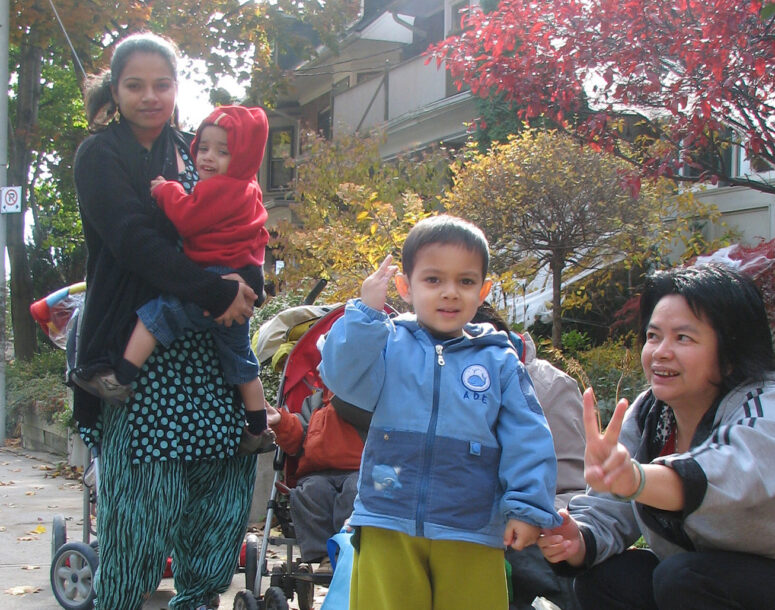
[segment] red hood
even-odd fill
[[[268,132],[268,122],[264,110],[258,107],[250,108],[242,106],[222,106],[214,109],[211,113],[201,124],[191,145],[191,154],[195,158],[197,153],[201,132],[204,127],[210,125],[215,125],[226,130],[228,135],[228,145],[231,158],[226,175],[242,180],[256,178],[262,161],[267,140]]]

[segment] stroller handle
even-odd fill
[[[312,305],[320,294],[327,284],[328,280],[324,278],[320,278],[312,289],[303,301],[303,305]]]

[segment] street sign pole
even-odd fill
[[[9,50],[9,0],[0,0],[0,186],[7,186],[8,146],[8,94],[9,74],[8,70]],[[6,283],[5,261],[6,257],[6,222],[4,214],[0,214],[0,287],[2,304],[0,338],[0,445],[4,445],[6,436],[6,389],[5,366],[6,331],[6,317],[7,311],[6,294],[7,290]]]

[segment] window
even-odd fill
[[[711,134],[708,144],[703,148],[696,146],[679,151],[680,158],[684,163],[679,172],[681,176],[695,177],[712,168],[727,176],[735,175],[736,171],[734,153],[735,146],[731,143],[732,137],[731,131],[723,130],[719,133]]]
[[[369,71],[361,72],[357,73],[356,78],[356,83],[360,84],[367,81],[381,76],[384,74],[384,70],[377,70],[375,71]]]
[[[469,9],[472,3],[467,0],[453,3],[450,10],[450,21],[447,33],[447,36],[456,35],[462,33],[461,23],[461,19],[463,16],[460,9]]]
[[[289,126],[280,128],[271,129],[269,133],[267,157],[268,157],[268,186],[269,190],[281,190],[289,188],[294,172],[293,168],[285,167],[286,160],[294,156],[294,128]]]
[[[329,107],[324,110],[320,111],[317,118],[318,133],[324,137],[325,139],[330,140],[332,136],[331,127],[331,108]]]

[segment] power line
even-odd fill
[[[313,76],[343,73],[335,70],[329,71],[333,67],[341,65],[350,64],[375,57],[382,56],[387,53],[402,49],[401,45],[397,46],[362,56],[330,63],[322,65],[318,67],[299,68],[293,70],[294,74],[298,76]],[[376,69],[382,66],[366,66],[365,69]],[[313,72],[316,70],[322,70],[319,72]],[[359,67],[360,70],[365,68]]]
[[[74,48],[69,36],[61,20],[57,10],[53,3],[53,0],[49,0],[49,3],[62,30],[64,35],[73,55],[74,60],[81,72],[83,80],[86,78],[86,74],[82,64],[77,53]]]

